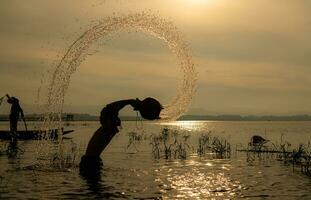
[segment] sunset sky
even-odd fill
[[[0,97],[8,93],[16,96],[22,101],[27,113],[35,112],[32,108],[37,102],[37,92],[40,85],[43,91],[48,83],[48,74],[56,65],[68,46],[97,20],[113,15],[133,13],[148,10],[174,23],[178,28],[191,48],[198,73],[197,90],[189,110],[190,114],[223,114],[266,115],[311,114],[311,1],[305,0],[175,0],[70,0],[58,1],[36,0],[19,1],[15,0],[2,0],[0,8]],[[178,82],[181,76],[177,61],[164,42],[144,33],[135,32],[129,33],[123,32],[102,40],[91,49],[87,58],[72,77],[65,103],[68,111],[98,114],[100,108],[111,101],[126,98],[154,96],[165,104],[175,95]],[[3,105],[0,109],[0,113],[5,113],[7,105]],[[42,103],[46,100],[42,97],[38,100]]]

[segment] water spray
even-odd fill
[[[0,107],[2,103],[5,96],[4,96],[0,98]]]
[[[170,50],[176,57],[183,75],[179,84],[176,95],[169,104],[165,105],[160,117],[163,120],[174,120],[181,116],[188,108],[194,94],[197,74],[196,75],[195,67],[188,44],[183,40],[181,34],[171,21],[170,22],[148,11],[132,14],[109,17],[105,18],[86,31],[70,45],[66,52],[59,63],[54,70],[48,90],[48,96],[46,114],[45,116],[47,124],[52,121],[60,121],[65,95],[69,86],[71,77],[76,71],[81,62],[86,58],[88,49],[101,38],[106,38],[122,30],[137,30],[151,35],[165,42]]]

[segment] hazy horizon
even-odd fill
[[[270,115],[275,116],[283,116],[306,115],[311,115],[311,112],[299,111],[291,113],[287,113],[283,112],[283,113],[260,112],[238,112],[240,111],[233,112],[229,112],[218,110],[207,110],[203,108],[191,108],[183,115],[212,115],[210,116],[216,115],[214,116],[221,115],[230,115],[253,116],[266,116]],[[101,110],[104,106],[104,104],[102,105],[66,105],[65,103],[63,113],[64,113],[87,114],[95,116],[99,116]],[[40,114],[44,113],[44,107],[40,106],[40,107],[33,105],[26,104],[21,103],[25,113],[28,114]],[[136,116],[136,114],[130,106],[127,107],[123,109],[125,110],[121,110],[120,115],[127,116]],[[0,108],[0,115],[9,115],[10,109],[10,105],[5,103],[4,102]]]

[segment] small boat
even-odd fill
[[[59,129],[52,129],[47,131],[37,130],[26,130],[16,131],[18,132],[16,138],[18,140],[39,140],[44,138],[47,139],[57,139],[59,135]],[[11,140],[11,132],[7,130],[0,130],[0,139],[3,140]],[[65,135],[74,131],[75,130],[64,130],[62,129],[60,130],[62,135]]]

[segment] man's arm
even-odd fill
[[[139,99],[129,99],[127,100],[122,100],[111,103],[106,106],[109,109],[113,110],[114,112],[118,112],[123,108],[128,105],[130,105],[135,109],[138,105],[140,101]]]
[[[8,99],[7,101],[9,104],[13,104],[13,100],[7,93],[6,96]]]
[[[103,108],[101,112],[100,119],[101,124],[107,123],[107,119],[108,120],[113,123],[112,124],[116,126],[120,126],[120,120],[118,116],[121,109],[128,105],[130,105],[134,107],[134,109],[138,106],[140,101],[137,99],[129,99],[127,100],[122,100],[111,103],[107,105]]]
[[[19,106],[21,117],[23,120],[24,118],[24,114],[23,110],[19,104]]]

